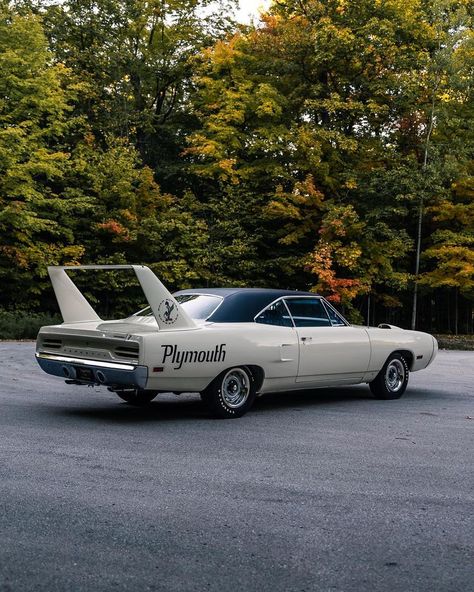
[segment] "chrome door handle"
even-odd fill
[[[303,342],[307,342],[312,341],[312,337],[301,337],[301,341]]]

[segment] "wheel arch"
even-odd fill
[[[233,368],[239,367],[244,368],[249,372],[254,383],[257,394],[262,387],[264,381],[265,375],[263,368],[257,365],[253,364],[234,364],[220,371],[218,375],[214,376],[214,378],[210,379],[208,383],[203,391],[209,388],[212,384],[215,381],[223,374]]]
[[[257,365],[249,365],[245,365],[251,374],[255,384],[255,389],[257,393],[259,392],[262,387],[265,376],[265,372],[264,372],[263,368]]]
[[[415,359],[414,354],[410,350],[402,349],[398,349],[393,351],[390,355],[397,354],[399,354],[403,356],[408,366],[408,368],[411,372],[413,366],[414,360]],[[389,359],[388,357],[387,360]]]

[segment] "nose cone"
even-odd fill
[[[433,346],[432,355],[429,364],[434,360],[438,352],[438,343],[436,339],[432,336]]]

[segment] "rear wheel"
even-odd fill
[[[201,398],[210,410],[213,416],[217,418],[236,418],[241,417],[252,407],[256,394],[256,389],[252,374],[244,367],[235,367],[221,373],[201,394]]]
[[[128,403],[135,406],[144,406],[148,404],[156,397],[158,393],[156,391],[152,391],[140,389],[126,389],[128,390],[115,391],[119,398]]]
[[[390,356],[377,376],[369,385],[370,388],[375,398],[387,400],[397,399],[401,397],[405,391],[408,383],[409,373],[408,365],[404,357],[401,354],[395,353]]]

